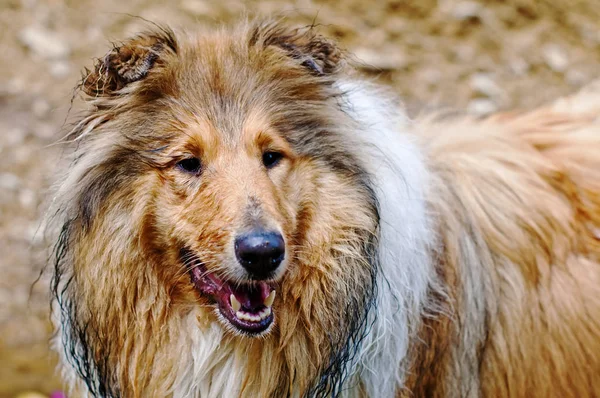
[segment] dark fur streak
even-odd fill
[[[305,397],[337,397],[346,389],[354,387],[346,384],[350,375],[348,373],[349,367],[353,362],[365,338],[370,332],[375,320],[375,316],[369,321],[369,314],[376,314],[377,299],[377,276],[380,271],[377,240],[376,236],[368,236],[363,247],[363,254],[370,264],[370,285],[361,300],[352,300],[346,309],[346,313],[350,315],[350,321],[340,326],[342,330],[349,330],[345,340],[336,342],[330,335],[332,351],[328,366],[322,370],[319,378],[313,387],[306,392]],[[369,194],[374,216],[379,221],[378,203],[374,191],[369,185],[367,176],[362,174],[362,184]]]
[[[70,260],[67,256],[69,252],[69,246],[77,227],[78,219],[68,218],[63,224],[53,251],[54,263],[54,273],[51,283],[51,290],[60,311],[61,323],[64,327],[69,327],[62,334],[63,344],[66,357],[79,376],[83,380],[93,397],[119,397],[119,392],[111,388],[107,376],[108,372],[107,359],[99,361],[91,347],[87,343],[90,338],[89,324],[79,325],[77,313],[81,310],[76,306],[76,301],[71,298],[70,287],[73,279],[72,275],[65,281],[65,271]],[[100,341],[96,335],[94,341]]]
[[[88,229],[91,225],[92,221],[99,210],[109,196],[127,183],[131,178],[135,176],[140,166],[134,162],[127,162],[126,157],[133,152],[126,152],[124,153],[119,153],[106,163],[100,165],[89,171],[90,180],[83,190],[79,200],[79,213],[84,231]]]

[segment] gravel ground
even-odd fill
[[[285,16],[295,23],[306,24],[316,21],[321,31],[336,38],[360,60],[365,74],[391,85],[403,96],[412,114],[428,109],[449,106],[478,114],[519,107],[532,107],[560,95],[570,93],[598,76],[600,69],[600,0],[493,0],[485,1],[429,0],[364,1],[352,0],[243,1],[223,0],[124,1],[54,0],[0,0],[0,203],[0,383],[0,397],[12,397],[24,391],[37,391],[47,394],[61,386],[54,372],[55,357],[47,350],[50,329],[48,319],[48,275],[31,287],[45,264],[44,239],[39,230],[49,183],[56,168],[60,147],[53,144],[59,137],[69,110],[74,87],[84,66],[91,66],[93,58],[101,56],[110,48],[109,41],[117,41],[143,28],[145,22],[137,16],[191,30],[196,25],[226,22],[248,13]]]

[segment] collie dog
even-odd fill
[[[442,114],[409,121],[395,97],[353,73],[351,57],[310,28],[293,29],[280,22],[248,22],[194,35],[157,27],[120,44],[87,70],[80,86],[90,106],[68,136],[74,145],[69,164],[56,190],[51,211],[56,233],[53,260],[53,312],[57,328],[56,347],[61,356],[66,380],[82,395],[104,397],[505,397],[589,397],[600,393],[600,90],[595,88],[527,113],[505,113],[482,119]]]

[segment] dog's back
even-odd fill
[[[595,84],[576,95],[527,113],[498,115],[479,121],[467,118],[435,121],[425,120],[415,123],[420,135],[426,138],[430,161],[435,177],[430,202],[442,223],[439,228],[444,248],[445,273],[455,273],[458,338],[454,368],[477,374],[476,378],[463,373],[461,379],[474,379],[470,387],[456,383],[456,390],[468,395],[477,394],[472,388],[480,387],[484,396],[594,396],[600,392],[600,276],[600,86]],[[415,391],[428,392],[428,371],[424,369],[422,378],[415,378]],[[475,365],[467,371],[457,362],[470,360]]]

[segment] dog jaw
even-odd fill
[[[199,293],[211,298],[216,305],[219,312],[219,318],[228,326],[232,326],[233,331],[251,336],[260,336],[268,333],[272,326],[275,318],[273,307],[276,291],[274,287],[266,282],[232,283],[208,271],[199,261],[195,261],[190,271],[191,281]]]

